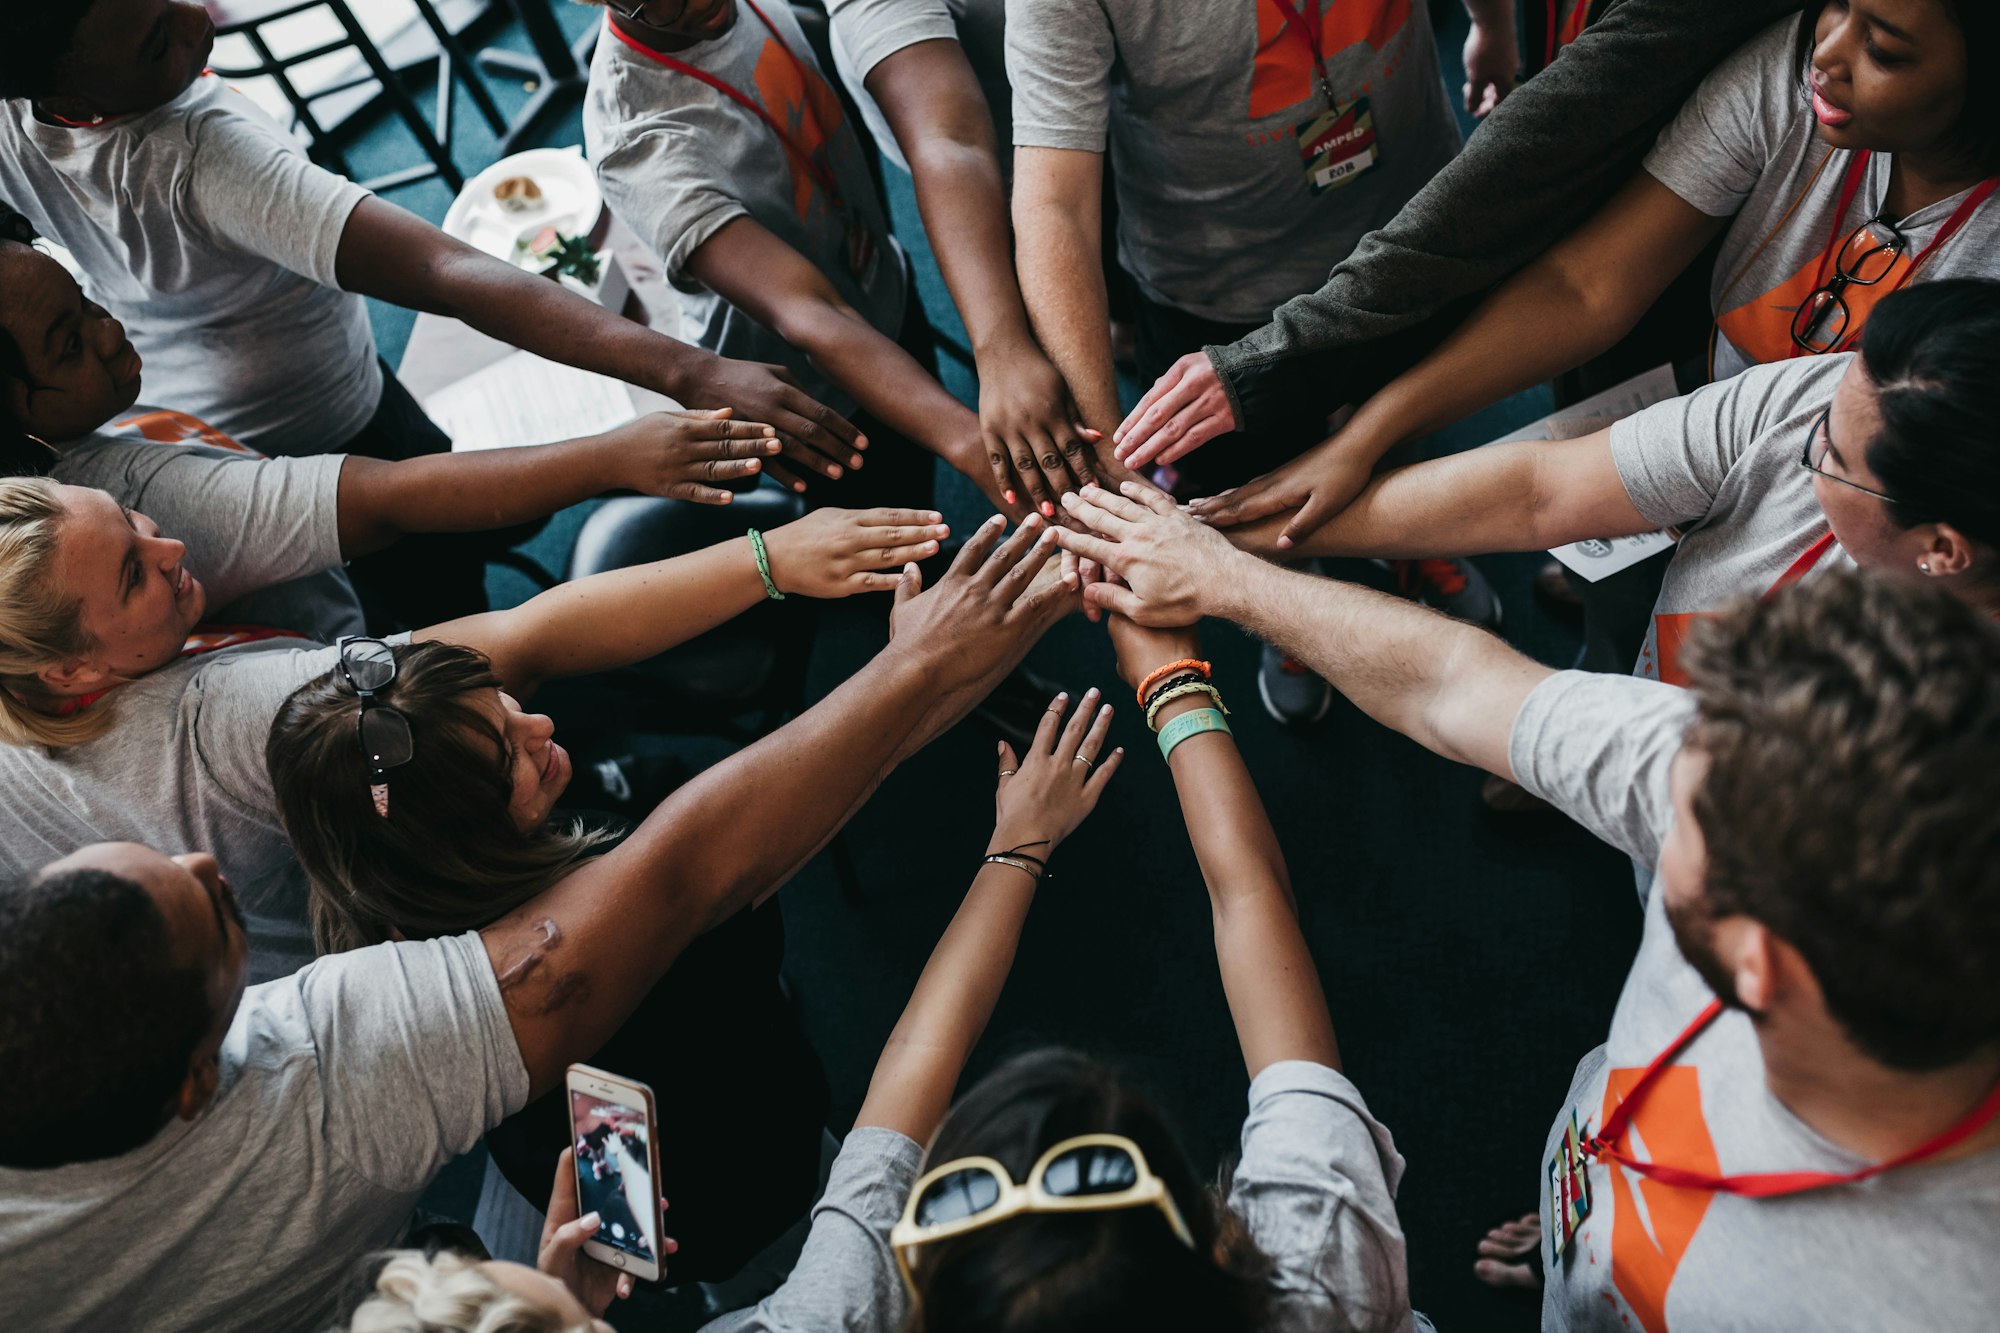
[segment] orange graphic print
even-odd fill
[[[793,184],[795,210],[802,221],[809,219],[816,186],[798,152],[817,159],[832,173],[831,143],[842,122],[841,102],[831,88],[775,39],[766,39],[755,72],[756,87],[766,109],[784,129],[795,149],[783,149]]]
[[[1311,51],[1299,32],[1293,31],[1275,0],[1257,0],[1258,44],[1253,71],[1248,114],[1253,121],[1294,106],[1313,96],[1318,79]],[[1380,52],[1410,19],[1410,0],[1322,0],[1322,52],[1330,65],[1334,56],[1361,41]],[[1299,13],[1310,21],[1310,0],[1290,0]]]
[[[146,440],[162,443],[198,443],[245,453],[256,453],[204,422],[185,413],[169,410],[155,410],[114,422],[112,428],[135,434]]]
[[[1634,1176],[1613,1164],[1608,1172],[1612,1198],[1612,1279],[1640,1325],[1650,1333],[1666,1333],[1665,1301],[1676,1271],[1713,1198],[1711,1192],[1672,1187]],[[1718,1159],[1702,1113],[1696,1067],[1671,1066],[1663,1070],[1640,1104],[1624,1140],[1628,1151],[1642,1145],[1648,1159],[1719,1175]],[[1607,1082],[1600,1124],[1629,1093],[1645,1071],[1638,1068],[1612,1069]]]
[[[1759,365],[1779,361],[1794,355],[1790,333],[1796,313],[1812,292],[1821,266],[1817,253],[1788,278],[1764,294],[1718,316],[1717,326],[1730,343]],[[1850,314],[1841,335],[1843,343],[1858,334],[1875,305],[1898,286],[1910,264],[1910,256],[1901,253],[1882,279],[1870,285],[1848,284],[1840,294]],[[1829,261],[1825,274],[1830,279],[1835,269]]]
[[[1689,682],[1687,674],[1678,664],[1681,652],[1696,623],[1711,613],[1703,612],[1661,613],[1654,615],[1654,676],[1664,683],[1685,688]],[[1642,669],[1646,663],[1642,657]]]

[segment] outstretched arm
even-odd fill
[[[458,643],[484,652],[511,693],[524,698],[546,680],[611,669],[650,658],[745,611],[768,595],[748,537],[733,539],[684,556],[594,575],[562,584],[514,608],[475,615],[419,630],[413,638]],[[889,509],[854,511],[825,509],[763,534],[772,578],[780,592],[827,598],[894,589],[898,575],[879,571],[932,555],[949,532],[937,512]]]
[[[778,431],[787,458],[823,473],[823,458],[848,454],[858,434],[852,424],[802,392],[779,367],[732,361],[659,334],[539,276],[500,261],[450,237],[421,218],[371,195],[356,205],[342,233],[336,255],[336,276],[344,289],[409,308],[456,318],[496,339],[545,357],[658,391],[687,406],[704,409],[732,408],[746,419],[771,423]]]
[[[1253,1079],[1266,1067],[1281,1060],[1306,1060],[1339,1069],[1339,1052],[1318,974],[1300,930],[1286,865],[1260,798],[1231,734],[1221,731],[1200,733],[1176,744],[1168,760],[1187,827],[1210,894],[1218,963],[1248,1073]],[[1135,689],[1161,666],[1200,654],[1194,629],[1155,630],[1114,615],[1109,623],[1121,674]],[[1161,728],[1175,717],[1212,704],[1205,694],[1170,699],[1154,715]]]
[[[1102,753],[1112,708],[1098,705],[1098,691],[1087,692],[1065,726],[1060,720],[1068,699],[1060,694],[1044,714],[1027,755],[1018,759],[1007,743],[1000,744],[996,824],[986,850],[1034,859],[1020,864],[982,863],[964,900],[933,953],[879,1059],[855,1125],[889,1128],[923,1143],[944,1117],[965,1063],[990,1018],[1010,970],[1026,915],[1041,879],[1033,863],[1047,861],[1064,838],[1090,813],[1122,757],[1122,750]]]
[[[883,111],[910,166],[926,234],[933,239],[940,270],[967,329],[978,371],[980,425],[989,467],[999,488],[1047,516],[1053,516],[1053,496],[1094,479],[1087,439],[1063,379],[1036,343],[1015,275],[1007,198],[998,161],[992,118],[971,65],[957,40],[930,40],[912,44],[884,58],[869,71],[864,85]]]
[[[876,785],[933,703],[978,680],[991,662],[1023,652],[1065,608],[1069,599],[1059,582],[1029,594],[1030,582],[1053,548],[1019,533],[996,554],[998,522],[980,529],[936,587],[903,605],[896,639],[867,666],[795,722],[698,776],[669,797],[617,850],[572,872],[550,889],[482,932],[535,1094],[555,1085],[567,1063],[598,1048],[690,940],[766,891],[836,831],[849,810]]]
[[[337,504],[341,554],[348,559],[380,549],[408,533],[472,531],[521,523],[610,491],[626,490],[711,504],[729,504],[732,492],[720,488],[723,483],[755,476],[780,447],[773,429],[758,423],[733,421],[725,411],[709,413],[656,412],[600,435],[546,445],[429,455],[391,462],[350,454],[341,466]]]
[[[1233,544],[1257,554],[1407,558],[1545,549],[1590,537],[1624,536],[1650,531],[1657,526],[1637,510],[1616,468],[1608,429],[1570,441],[1500,443],[1390,471],[1377,477],[1343,510],[1313,530],[1308,513],[1282,514],[1227,530]],[[1227,523],[1227,497],[1213,506],[1192,507],[1205,522]]]
[[[1106,610],[1148,625],[1188,625],[1206,614],[1230,619],[1305,662],[1371,717],[1447,758],[1512,778],[1508,749],[1514,719],[1527,695],[1551,670],[1515,652],[1495,635],[1412,603],[1346,583],[1280,568],[1232,548],[1222,534],[1180,513],[1162,491],[1126,482],[1123,497],[1092,488],[1069,502],[1070,511],[1096,535],[1058,530],[1060,543],[1105,564],[1130,586],[1097,584],[1085,593]]]
[[[695,250],[686,264],[688,273],[808,355],[819,369],[890,427],[920,444],[969,477],[998,504],[1002,502],[987,463],[976,417],[948,393],[935,377],[850,305],[815,264],[749,216],[738,216]],[[839,462],[859,467],[862,455],[848,452]],[[885,254],[877,262],[895,262]]]
[[[1016,149],[1013,207],[1018,271],[1023,295],[1035,333],[1068,384],[1087,426],[1108,434],[1118,422],[1118,399],[1109,332],[1109,303],[1101,263],[1102,154],[1076,149],[1024,147]]]

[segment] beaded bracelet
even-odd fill
[[[770,567],[768,554],[762,533],[756,528],[747,529],[747,535],[751,543],[758,570],[764,586],[767,598],[771,600],[784,600],[786,595],[776,586]]]
[[[1180,659],[1160,667],[1143,679],[1137,690],[1138,702],[1143,706],[1148,689],[1160,680],[1167,676],[1183,669],[1190,669],[1196,671],[1205,679],[1210,676],[1212,669],[1210,662],[1197,659]]]
[[[1213,699],[1215,707],[1225,714],[1229,711],[1224,704],[1218,689],[1210,681],[1194,680],[1162,690],[1155,694],[1146,711],[1146,722],[1150,730],[1157,732],[1156,717],[1162,707],[1174,699],[1197,693],[1206,693]]]
[[[1185,683],[1207,679],[1202,673],[1190,670],[1178,672],[1150,686],[1150,694],[1141,697],[1140,702],[1142,706],[1147,704],[1162,691]]]
[[[1170,759],[1172,751],[1182,742],[1198,734],[1215,731],[1230,733],[1231,729],[1222,713],[1214,708],[1200,708],[1180,715],[1170,720],[1159,733],[1158,744],[1164,759]]]

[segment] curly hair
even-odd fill
[[[0,475],[13,476],[38,474],[46,471],[55,458],[48,446],[28,433],[23,425],[7,416],[0,415]],[[33,247],[40,237],[30,220],[0,199],[0,246],[10,243]],[[12,336],[0,329],[0,380],[15,379],[33,385],[24,357]]]
[[[7,19],[9,41],[0,47],[0,99],[37,99],[50,93],[61,67],[70,54],[78,26],[96,0],[37,0],[33,3],[14,6]]]
[[[1846,571],[1794,586],[1767,602],[1748,601],[1698,627],[1683,652],[1698,710],[1685,744],[1708,760],[1708,772],[1691,804],[1706,847],[1705,913],[1754,917],[1799,951],[1823,991],[1828,1009],[1860,1050],[1891,1068],[1943,1068],[2000,1042],[2000,814],[1992,781],[2000,762],[2000,625],[1943,590]]]

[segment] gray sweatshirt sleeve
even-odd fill
[[[1532,259],[1597,208],[1630,178],[1658,133],[1709,69],[1782,14],[1797,12],[1796,0],[1597,0],[1598,15],[1561,56],[1502,103],[1455,158],[1385,226],[1367,236],[1320,289],[1280,305],[1269,324],[1232,345],[1207,347],[1242,428],[1279,431],[1364,398],[1420,358],[1449,327],[1432,317],[1482,293]]]

